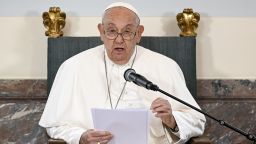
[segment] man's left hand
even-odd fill
[[[151,106],[150,110],[151,109],[154,114],[155,112],[155,116],[161,119],[164,124],[171,128],[174,128],[176,126],[176,122],[172,113],[172,109],[171,105],[168,100],[166,100],[162,98],[158,98],[156,99],[152,102]]]

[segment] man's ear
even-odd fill
[[[102,24],[100,22],[98,25],[98,30],[100,34],[101,40],[102,41],[104,41],[104,29]]]
[[[139,25],[138,30],[136,36],[137,34],[137,38],[136,43],[139,43],[143,32],[144,32],[144,26],[143,25]]]

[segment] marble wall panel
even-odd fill
[[[33,144],[42,143],[47,143],[47,136],[44,129],[38,125],[39,120],[44,108],[47,97],[47,87],[46,80],[0,80],[0,143],[29,143]],[[198,80],[197,87],[198,94],[197,100],[203,110],[219,119],[223,119],[230,124],[239,128],[247,132],[250,132],[256,136],[256,116],[255,112],[256,108],[256,80]],[[236,143],[252,143],[243,136],[225,127],[221,126],[216,122],[208,118],[205,133],[205,134],[209,136],[213,142],[217,144]]]
[[[206,98],[207,99],[213,98],[216,99],[228,99],[230,98],[235,99],[244,98],[242,99],[250,98],[248,99],[255,98],[256,98],[256,80],[197,80],[197,94],[200,99]]]
[[[23,102],[25,101],[10,102],[6,102],[2,101],[0,103],[0,143],[3,144],[9,143],[26,144],[39,144],[47,143],[47,136],[45,130],[41,127],[38,124],[40,118],[45,105],[45,102],[30,101]]]
[[[4,98],[9,99],[7,98],[14,99],[25,99],[31,98],[29,99],[45,98],[47,95],[47,85],[46,80],[0,80],[0,98]]]
[[[228,123],[235,127],[236,127],[248,133],[248,132],[252,134],[256,135],[256,101],[225,101],[219,100],[221,101],[210,101],[212,102],[207,101],[199,102],[200,105],[203,110],[216,118],[220,120],[223,120]],[[205,132],[205,134],[209,136],[212,141],[216,144],[245,144],[249,143],[248,144],[252,143],[251,141],[247,140],[247,138],[240,134],[224,126],[222,126],[217,122],[209,118],[207,118],[207,124]]]
[[[197,80],[197,95],[199,99],[208,98],[233,98],[231,99],[238,98],[256,98],[256,80],[216,80],[212,79],[214,80]],[[45,80],[0,80],[0,98],[3,97],[15,97],[13,98],[22,97],[29,98],[46,97],[47,95],[47,81]]]

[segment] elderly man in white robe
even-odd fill
[[[159,93],[142,88],[131,83],[127,83],[123,77],[124,71],[129,68],[133,68],[139,73],[158,84],[161,89],[167,90],[167,92],[199,108],[186,86],[183,74],[179,66],[171,59],[142,47],[137,45],[145,28],[140,23],[139,15],[136,9],[132,5],[121,2],[110,4],[105,10],[102,19],[102,23],[98,24],[101,39],[104,44],[80,53],[66,60],[60,67],[54,81],[49,97],[39,124],[46,128],[47,132],[50,137],[64,139],[67,143],[78,144],[96,144],[94,143],[106,144],[114,137],[109,131],[101,131],[93,129],[93,125],[91,113],[91,108],[106,108],[113,109],[136,108],[146,108],[151,110],[149,140],[149,144],[185,143],[189,138],[203,134],[205,123],[205,117],[201,114]]]

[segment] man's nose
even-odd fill
[[[118,34],[115,41],[118,43],[123,43],[124,41],[123,36],[122,38],[122,33],[118,33]]]

